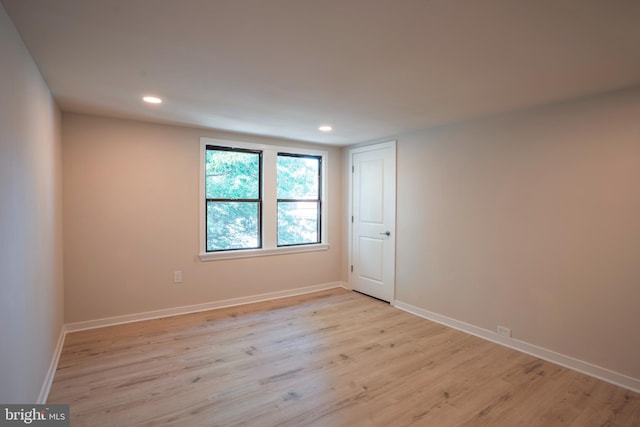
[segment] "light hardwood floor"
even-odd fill
[[[72,426],[174,425],[179,426],[407,426],[519,426],[623,427],[640,426],[640,395],[590,377],[405,313],[384,303],[350,291],[336,289],[291,298],[67,334],[48,403],[70,403]]]

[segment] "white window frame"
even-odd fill
[[[206,137],[200,137],[200,160],[199,177],[200,183],[199,206],[200,210],[199,217],[200,221],[199,234],[199,260],[206,261],[263,256],[329,250],[329,245],[327,241],[328,217],[328,201],[326,196],[328,185],[327,167],[328,161],[328,152],[291,146],[279,146],[218,139]],[[205,176],[206,149],[207,145],[249,149],[262,151],[262,174],[262,248],[256,249],[241,249],[226,251],[206,252],[206,209]],[[277,157],[278,153],[286,153],[319,156],[322,158],[321,165],[321,228],[320,243],[277,247],[277,196],[276,185]]]

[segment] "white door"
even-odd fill
[[[352,170],[352,227],[351,240],[352,244],[351,259],[352,265],[351,286],[355,290],[391,303],[394,298],[395,278],[395,238],[396,184],[396,150],[395,141],[387,143],[358,148],[351,150]]]

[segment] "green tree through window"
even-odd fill
[[[261,204],[262,155],[261,151],[212,146],[206,146],[205,172],[206,214],[206,252],[214,251],[257,248],[261,248]]]

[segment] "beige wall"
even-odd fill
[[[611,95],[398,137],[398,159],[397,300],[492,331],[499,325],[511,328],[515,338],[640,379],[640,340],[638,335],[640,291],[640,90],[629,90]]]
[[[341,227],[342,209],[342,189],[341,149],[322,146],[328,153],[329,207],[328,251],[239,259],[202,262],[197,257],[199,250],[199,153],[201,135],[276,145],[288,145],[282,141],[252,136],[242,136],[185,127],[170,126],[65,113],[63,119],[65,262],[65,318],[68,323],[223,300],[340,281],[343,250]],[[183,271],[183,284],[172,284],[174,269]]]
[[[37,68],[2,6],[0,5],[0,257],[0,403],[35,403],[41,391],[63,325],[61,167],[60,114]]]

